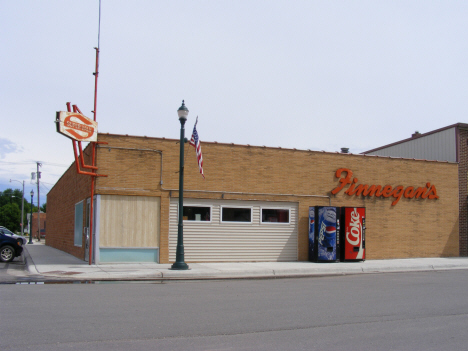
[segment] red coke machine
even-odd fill
[[[365,207],[341,207],[341,254],[340,261],[361,261],[365,260]]]

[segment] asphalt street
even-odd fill
[[[21,256],[16,258],[11,262],[6,263],[4,262],[0,262],[0,283],[10,283],[15,282],[21,279],[29,276],[27,269],[25,258],[22,254]]]
[[[12,350],[164,350],[342,350],[465,350],[468,343],[466,328],[468,324],[468,270],[451,270],[444,271],[373,274],[302,278],[249,280],[140,282],[128,283],[114,282],[87,284],[0,285],[2,326],[0,332],[3,349]]]

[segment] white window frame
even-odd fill
[[[260,224],[263,225],[290,225],[291,223],[291,208],[282,207],[278,207],[264,206],[265,207],[260,207]],[[288,222],[263,222],[263,212],[264,208],[266,210],[287,210],[288,212]]]
[[[238,206],[224,205],[220,205],[220,223],[238,224],[242,224],[246,225],[254,223],[253,222],[253,206]],[[250,220],[249,222],[245,221],[223,221],[223,212],[224,208],[233,208],[250,209]]]
[[[210,220],[208,221],[203,220],[199,221],[193,220],[184,220],[183,218],[183,222],[188,223],[207,224],[212,223],[213,211],[212,205],[198,204],[184,204],[183,207],[201,207],[210,208]],[[179,204],[177,204],[177,217],[179,214]]]

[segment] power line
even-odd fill
[[[36,161],[32,161],[16,162],[0,161],[0,163],[6,164],[17,165],[23,165],[32,164],[36,164]],[[68,167],[73,163],[67,164],[61,164],[49,162],[40,162],[44,165],[56,166],[63,167]]]
[[[43,165],[56,166],[64,167],[68,167],[73,163],[67,164],[59,164],[47,162],[42,162]]]
[[[0,163],[9,164],[17,165],[22,164],[30,164],[34,162],[14,162],[0,161]]]

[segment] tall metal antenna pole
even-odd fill
[[[94,233],[93,231],[94,225],[93,221],[94,217],[94,190],[96,177],[91,175],[91,190],[90,205],[90,209],[89,248],[89,258],[88,262],[91,266],[93,262],[93,243]],[[95,76],[94,106],[94,110],[92,111],[94,116],[94,121],[96,121],[97,115],[97,90],[99,70],[99,57],[100,35],[100,30],[101,8],[101,0],[99,2],[99,16],[98,39],[98,47],[95,47],[96,53],[96,60],[94,76]],[[96,143],[92,141],[92,166],[95,167],[95,163]]]
[[[98,37],[98,45],[99,46],[95,47],[96,53],[96,66],[94,74],[95,76],[95,82],[94,103],[94,108],[93,112],[94,116],[94,121],[96,121],[97,101],[97,87],[99,71],[99,61],[100,41],[100,32],[101,12],[101,0],[99,2],[99,16]]]
[[[101,0],[99,0],[99,15],[98,32],[98,49],[100,46],[100,30],[101,14]]]

